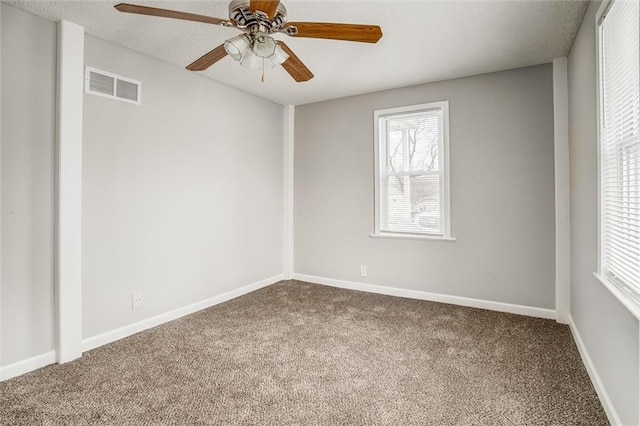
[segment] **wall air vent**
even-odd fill
[[[141,105],[141,82],[112,73],[87,66],[85,72],[85,93],[91,94],[125,102]]]

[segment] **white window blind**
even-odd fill
[[[615,285],[633,300],[640,303],[640,140],[639,3],[635,1],[614,1],[599,20],[600,146],[600,275]]]
[[[377,128],[376,189],[376,229],[374,234],[401,234],[449,237],[448,198],[448,159],[447,133],[448,105],[446,101],[434,103],[375,111],[375,119]]]

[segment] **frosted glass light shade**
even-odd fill
[[[289,58],[289,55],[280,47],[281,46],[276,44],[276,47],[274,51],[273,55],[268,58],[267,58],[272,68],[282,64],[283,63]]]
[[[249,49],[251,45],[251,42],[249,38],[245,33],[228,40],[224,42],[224,47],[226,51],[234,60],[239,61],[241,60],[243,56]]]
[[[264,58],[258,56],[250,49],[248,49],[241,58],[240,63],[244,67],[249,69],[254,70],[262,69],[264,64]]]
[[[253,51],[256,56],[263,58],[267,58],[271,57],[274,53],[276,49],[276,44],[274,39],[268,35],[263,33],[259,33],[254,37],[253,47]]]

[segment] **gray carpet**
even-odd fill
[[[117,425],[206,424],[335,425],[477,425],[608,424],[567,327],[551,321],[470,308],[356,292],[293,281],[282,282],[228,302],[88,352],[82,358],[65,365],[53,365],[0,384],[0,423],[10,425],[104,424]]]

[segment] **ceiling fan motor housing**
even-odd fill
[[[287,14],[286,7],[280,2],[274,17],[270,20],[267,14],[259,11],[251,12],[250,7],[250,2],[246,0],[233,0],[229,6],[229,19],[234,22],[237,28],[244,29],[250,33],[265,32],[269,34],[280,31],[286,25],[287,19]]]

